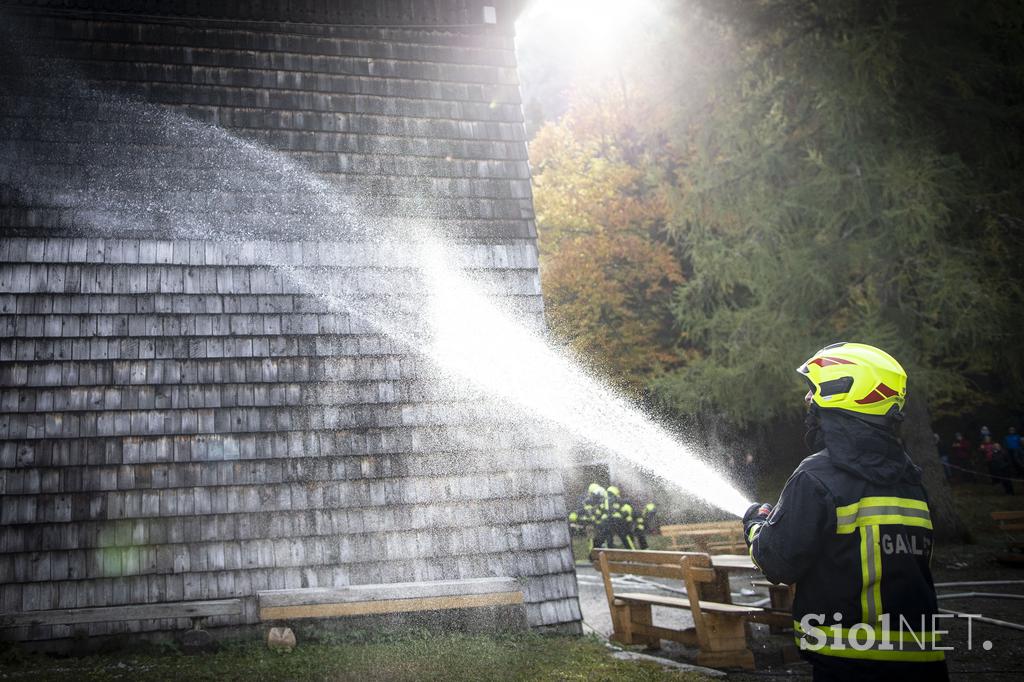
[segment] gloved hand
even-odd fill
[[[755,503],[749,507],[743,517],[744,537],[748,546],[752,543],[752,536],[751,531],[753,527],[762,525],[771,513],[773,506],[769,503]]]

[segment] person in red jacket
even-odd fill
[[[956,474],[956,480],[969,482],[972,478],[970,473],[971,465],[972,444],[959,433],[956,433],[950,449],[952,461],[953,465],[958,468],[954,470]]]

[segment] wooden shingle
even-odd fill
[[[0,108],[16,132],[25,188],[16,205],[0,192],[0,544],[0,609],[9,612],[241,597],[241,614],[220,616],[213,624],[255,623],[257,590],[509,575],[527,577],[527,615],[535,626],[571,624],[580,620],[559,475],[544,436],[527,434],[477,391],[460,393],[438,383],[431,366],[349,311],[336,309],[298,284],[312,280],[323,290],[372,297],[385,289],[413,309],[425,304],[414,251],[404,242],[381,244],[370,231],[350,233],[308,211],[306,196],[284,188],[290,169],[269,180],[230,166],[216,144],[125,113],[118,100],[72,90],[61,98],[6,99]],[[221,21],[198,31],[181,21],[90,15],[88,0],[58,13],[36,12],[31,1],[18,3],[25,26],[25,59],[49,61],[36,77],[80,72],[97,91],[112,91],[238,134],[313,172],[316,182],[352,197],[361,221],[417,230],[425,216],[440,220],[457,242],[454,261],[475,273],[485,293],[512,298],[529,324],[543,324],[528,164],[512,39],[504,30],[438,31],[347,26],[344,3],[329,6],[330,25],[309,24],[302,35],[229,21],[241,2],[218,3]],[[83,625],[95,635],[188,626],[179,618]],[[25,639],[70,636],[68,625],[8,629],[3,635]],[[87,205],[97,177],[112,167],[119,170],[100,207]],[[269,5],[256,9],[269,21],[285,20]],[[396,2],[375,3],[386,23]],[[158,15],[173,4],[159,0],[148,10]],[[421,4],[443,13],[445,2]]]

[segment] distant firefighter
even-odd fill
[[[633,532],[633,536],[638,549],[648,549],[648,544],[646,536],[648,531],[652,531],[656,529],[656,504],[650,501],[643,509],[640,513],[634,515]]]
[[[611,540],[615,537],[619,538],[624,548],[631,549],[636,549],[636,545],[632,536],[634,519],[633,514],[633,506],[629,501],[622,498],[618,487],[611,485],[607,488],[607,506],[610,519],[609,536],[609,547],[613,546]]]
[[[616,537],[625,549],[647,549],[646,533],[653,527],[656,510],[655,503],[648,503],[639,513],[632,502],[622,497],[620,489],[612,484],[605,488],[596,483],[592,483],[580,501],[580,506],[568,515],[570,525],[574,531],[582,533],[592,533],[590,549],[597,547],[614,547]]]
[[[597,483],[590,483],[587,492],[581,499],[579,508],[569,514],[570,526],[586,534],[588,527],[593,527],[591,549],[596,546],[603,546],[607,539],[607,491]],[[597,538],[601,538],[601,544],[597,544]]]

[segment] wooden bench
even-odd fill
[[[783,631],[792,629],[792,604],[795,594],[793,586],[784,584],[776,584],[764,579],[759,579],[751,581],[752,586],[768,589],[770,607],[765,609],[765,613],[756,620],[769,624],[771,633],[777,634]]]
[[[0,614],[0,627],[6,628],[11,627],[49,625],[71,625],[102,622],[116,622],[123,621],[191,618],[193,629],[201,628],[203,619],[213,616],[236,616],[242,614],[242,603],[240,599],[213,600],[124,605],[116,606],[30,611]]]
[[[1016,534],[1024,533],[1024,511],[993,511],[990,516],[996,523],[999,530],[1003,531],[1007,536],[1007,553],[997,557],[998,562],[1014,565],[1024,565],[1024,541],[1018,540]]]
[[[657,649],[662,639],[700,648],[696,662],[706,666],[753,668],[753,655],[747,644],[747,619],[764,611],[757,607],[731,604],[727,572],[716,571],[708,554],[681,552],[595,549],[593,556],[602,575],[611,615],[613,628],[612,639],[625,644],[641,644]],[[611,577],[612,573],[676,579],[685,585],[687,596],[683,598],[635,592],[619,592],[614,589]],[[653,625],[652,606],[691,610],[695,627],[679,630]]]
[[[672,545],[676,550],[713,554],[726,554],[746,552],[746,545],[743,538],[742,529],[735,520],[679,525],[663,526],[661,534],[669,538]]]
[[[739,527],[736,520],[723,520],[721,521],[705,522],[685,524],[669,524],[661,526],[660,530],[660,534],[674,540],[678,540],[686,542],[686,536],[696,534],[701,535],[712,536],[733,531]]]
[[[474,579],[362,585],[332,588],[306,588],[260,591],[257,596],[259,618],[263,621],[289,621],[299,619],[378,615],[491,607],[511,607],[525,624],[523,593],[514,579],[499,577]]]

